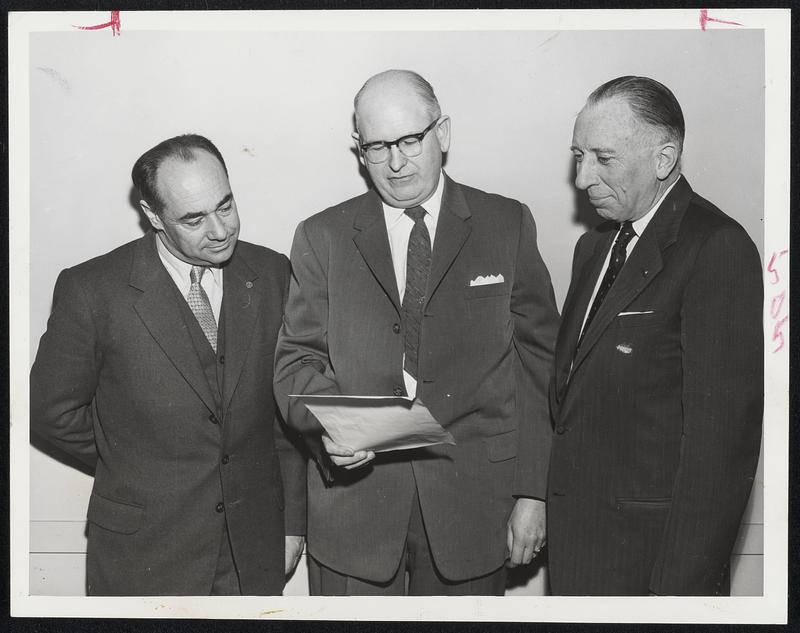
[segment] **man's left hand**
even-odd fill
[[[507,546],[510,557],[505,566],[510,567],[527,564],[537,555],[546,542],[546,505],[544,501],[530,498],[518,498],[515,504],[508,522],[507,539]]]
[[[304,536],[288,535],[285,538],[285,575],[288,577],[294,570],[299,560],[303,550],[305,542]]]

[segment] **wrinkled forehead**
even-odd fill
[[[171,199],[181,199],[194,196],[204,191],[214,189],[229,188],[228,180],[223,167],[217,158],[204,150],[195,150],[192,159],[187,160],[180,157],[169,157],[160,165],[157,174],[157,184],[159,193],[166,203]]]
[[[594,103],[587,103],[577,116],[574,127],[573,144],[580,146],[584,144],[623,143],[645,140],[645,136],[649,137],[650,129],[637,118],[627,102],[623,99],[615,97]]]

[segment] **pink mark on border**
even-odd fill
[[[767,270],[775,277],[769,282],[773,285],[779,282],[780,279],[777,271],[774,266],[777,259],[789,252],[785,249],[779,252],[773,252],[773,253],[767,266]]]
[[[120,28],[121,24],[120,19],[120,10],[112,10],[111,12],[110,21],[102,24],[86,26],[79,26],[73,25],[73,27],[82,30],[98,30],[111,27],[112,35],[115,36],[120,35]]]
[[[732,25],[743,26],[743,24],[737,22],[724,20],[708,16],[708,9],[700,9],[700,26],[701,30],[705,31],[707,27],[707,22],[713,22]]]
[[[788,316],[784,311],[786,291],[782,290],[772,296],[770,307],[770,316],[774,322],[771,340],[778,345],[771,352],[776,353],[784,348],[785,344],[785,339],[783,331],[784,326],[788,320]],[[783,256],[789,252],[785,248],[784,250],[773,252],[767,265],[767,270],[772,276],[770,280],[771,285],[777,284],[782,281],[775,263]]]

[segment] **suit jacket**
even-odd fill
[[[547,401],[547,386],[558,317],[549,275],[537,249],[534,223],[528,209],[519,203],[446,180],[433,248],[430,278],[420,338],[418,397],[454,436],[457,444],[379,454],[370,466],[350,472],[338,468],[329,487],[318,473],[309,472],[309,551],[319,562],[344,574],[375,581],[388,580],[396,572],[404,545],[416,485],[428,537],[438,570],[448,579],[461,580],[491,572],[503,564],[506,554],[506,523],[516,495],[544,498],[551,433]],[[292,251],[293,277],[276,359],[276,395],[289,424],[303,433],[324,471],[325,462],[318,439],[321,427],[301,403],[289,400],[288,393],[327,394],[399,395],[403,393],[402,361],[404,346],[400,302],[381,202],[374,190],[317,214],[298,226]],[[470,287],[470,280],[491,274],[504,276],[503,283]]]
[[[692,190],[682,176],[654,215],[587,330],[577,354],[575,348],[591,295],[617,227],[606,224],[580,238],[576,248],[571,281],[556,349],[556,370],[550,392],[556,430],[549,471],[548,521],[550,581],[554,594],[632,594],[709,595],[726,593],[729,558],[753,480],[759,452],[763,403],[762,276],[758,252],[742,227]]]
[[[157,254],[154,233],[61,273],[56,284],[52,313],[31,372],[31,427],[71,454],[97,468],[88,511],[87,581],[90,595],[209,594],[226,521],[244,594],[280,594],[284,584],[284,534],[303,534],[305,514],[305,463],[280,428],[271,391],[274,351],[289,275],[287,257],[240,240],[225,270],[221,320],[225,355],[218,358],[224,383],[216,399],[189,331],[193,325],[182,316],[181,296]]]

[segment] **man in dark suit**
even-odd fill
[[[309,541],[311,594],[404,594],[407,571],[409,595],[471,595],[504,593],[504,560],[513,565],[529,562],[544,543],[546,476],[551,433],[546,396],[557,317],[549,275],[537,249],[534,222],[528,209],[518,202],[459,184],[442,173],[442,157],[450,142],[450,118],[442,115],[431,85],[410,71],[387,71],[368,80],[355,98],[357,148],[374,189],[311,217],[298,226],[292,251],[293,277],[276,359],[276,394],[289,424],[303,432],[328,482],[312,469],[309,475]],[[294,394],[410,395],[419,398],[455,438],[456,444],[396,452],[353,451],[332,442],[302,404],[287,397]]]
[[[758,250],[741,226],[694,192],[680,172],[685,120],[672,91],[650,78],[620,77],[594,90],[576,120],[572,144],[577,170],[576,183],[606,222],[580,238],[576,247],[572,275],[557,345],[551,400],[555,429],[549,476],[548,518],[550,582],[554,594],[613,595],[720,595],[729,592],[729,558],[754,477],[759,452],[763,403],[762,277]]]
[[[161,142],[136,161],[132,176],[153,231],[109,253],[61,272],[56,284],[52,313],[31,372],[31,427],[96,470],[88,512],[87,586],[89,595],[194,595],[279,594],[303,547],[305,523],[305,462],[279,426],[271,389],[275,344],[290,274],[287,258],[271,250],[238,240],[239,219],[224,160],[212,142],[198,135],[184,135]]]

